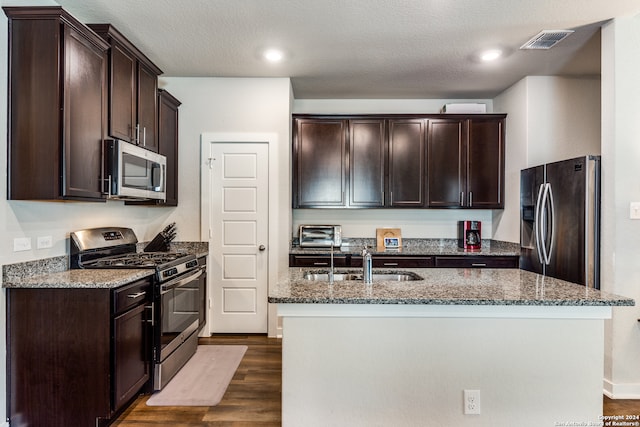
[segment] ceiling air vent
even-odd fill
[[[543,30],[528,41],[519,48],[522,49],[549,49],[554,46],[565,38],[569,35],[575,31],[571,30]]]

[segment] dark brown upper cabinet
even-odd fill
[[[334,120],[322,119],[295,119],[293,130],[293,208],[346,207],[346,176],[347,162],[346,139],[347,121],[338,119]]]
[[[104,39],[110,45],[109,54],[109,82],[108,86],[109,96],[108,135],[113,138],[124,140],[154,151],[158,152],[157,117],[157,80],[162,71],[122,34],[116,28],[109,24],[89,24],[88,26]]]
[[[101,185],[102,143],[106,118],[106,102],[107,44],[60,7],[5,7],[4,10],[9,19],[9,61],[8,200],[70,200],[105,201]]]
[[[428,207],[491,209],[504,209],[504,131],[505,115],[485,115],[469,118],[433,119],[429,120],[427,133],[428,185]]]
[[[464,207],[463,199],[466,188],[465,166],[466,160],[464,142],[467,123],[465,119],[433,119],[428,122],[427,129],[428,189],[428,206],[433,207]]]
[[[166,185],[166,200],[163,204],[160,200],[159,204],[166,206],[178,206],[178,110],[181,102],[174,97],[167,91],[160,89],[158,92],[158,131],[159,153],[166,156],[167,162]]]
[[[469,115],[429,114],[425,115],[352,115],[329,116],[315,115],[295,115],[293,119],[293,208],[458,208],[497,209],[504,208],[504,114]]]
[[[379,119],[354,119],[348,121],[349,133],[349,207],[365,207],[369,208],[384,207],[385,203],[385,165],[387,145],[386,140],[386,121]]]
[[[389,173],[389,194],[386,205],[390,207],[410,207],[419,208],[425,206],[425,155],[424,120],[418,119],[395,119],[389,121],[389,149],[388,153]]]
[[[388,120],[384,118],[353,117],[344,119],[310,118],[294,118],[293,156],[294,160],[293,193],[293,208],[321,208],[325,207],[352,208],[424,207],[424,120]]]
[[[505,162],[504,130],[505,126],[505,118],[485,118],[477,117],[469,120],[468,144],[467,149],[468,157],[467,188],[469,195],[468,206],[475,208],[500,209],[504,208]]]

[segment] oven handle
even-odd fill
[[[170,281],[161,285],[161,295],[166,293],[178,287],[183,286],[192,281],[200,277],[204,272],[203,268],[198,268],[196,272],[184,278],[177,278]]]

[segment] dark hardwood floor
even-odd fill
[[[199,339],[200,346],[210,344],[247,345],[248,349],[243,358],[220,404],[213,407],[153,407],[145,405],[149,395],[140,397],[111,425],[122,427],[157,427],[161,426],[182,427],[206,427],[213,426],[236,427],[254,426],[259,427],[281,426],[281,340],[260,335],[217,335]]]
[[[206,338],[200,338],[199,344],[204,345],[210,344],[247,345],[248,349],[229,386],[220,404],[214,407],[154,407],[146,406],[147,396],[141,396],[111,425],[123,427],[158,427],[162,426],[181,427],[208,427],[212,426],[235,427],[255,426],[260,427],[281,426],[281,340],[260,335],[217,335]],[[603,415],[614,416],[614,415],[629,416],[640,415],[640,400],[613,400],[604,396],[603,401]]]

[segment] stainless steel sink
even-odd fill
[[[372,277],[373,281],[407,281],[422,280],[422,277],[412,272],[394,272],[390,273],[373,273]],[[364,276],[360,273],[334,273],[334,281],[362,281]],[[314,273],[308,272],[304,274],[303,279],[309,281],[329,281],[329,273]]]

